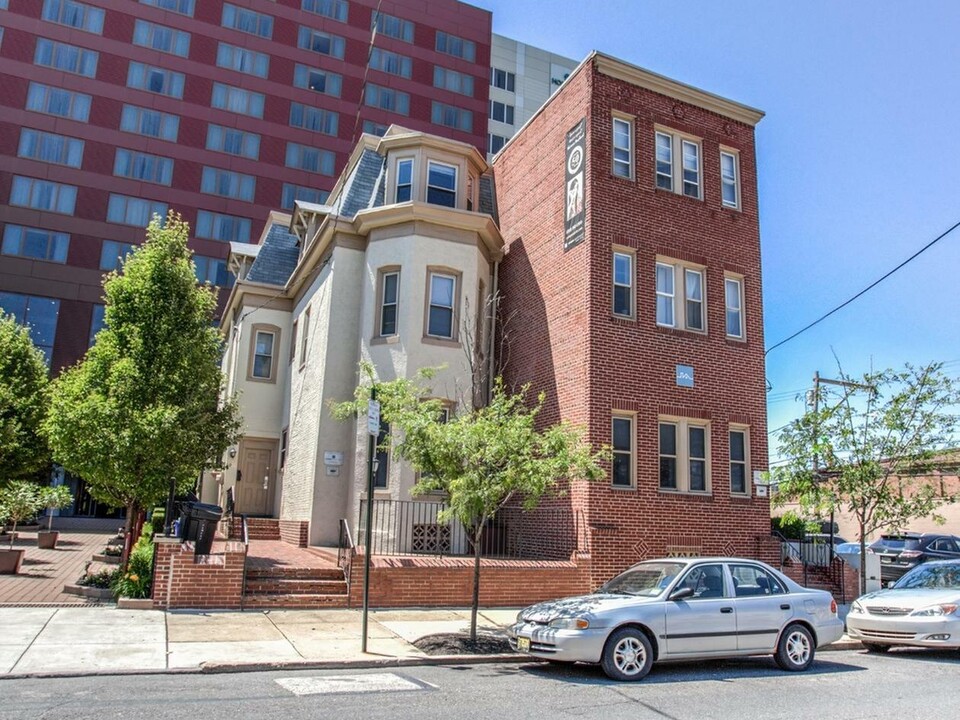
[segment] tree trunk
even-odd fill
[[[484,524],[481,520],[474,535],[474,567],[471,615],[470,635],[471,641],[475,642],[477,638],[477,621],[479,605],[480,570],[481,548],[481,540]]]
[[[129,501],[126,507],[126,516],[124,538],[123,550],[120,564],[123,571],[126,571],[133,542],[133,533],[137,509],[137,505],[136,501]]]
[[[866,594],[866,544],[864,536],[864,529],[862,525],[860,528],[860,572],[859,576],[860,584],[860,595]]]
[[[13,519],[12,529],[10,535],[10,542],[9,547],[12,551],[16,535],[17,521]]]

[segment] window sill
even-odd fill
[[[276,378],[260,378],[252,376],[247,376],[246,381],[249,382],[264,384],[276,384]]]
[[[707,338],[709,335],[708,331],[704,330],[693,330],[658,324],[656,326],[657,330],[668,334],[684,336],[691,336]]]
[[[704,201],[702,197],[694,197],[672,190],[668,190],[655,185],[654,190],[656,194],[662,194],[678,198],[683,198],[692,201],[703,203]]]
[[[748,493],[740,493],[730,492],[730,499],[738,501],[749,501],[753,499],[752,495]]]
[[[632,325],[636,323],[636,317],[633,315],[629,316],[616,314],[617,313],[611,313],[610,320],[622,324],[627,324]]]
[[[744,337],[734,337],[736,336],[725,335],[725,341],[729,344],[738,347],[747,347],[747,339]]]
[[[610,484],[609,488],[615,491],[622,492],[635,492],[637,489],[636,485],[631,485],[627,486]]]
[[[711,491],[691,491],[675,489],[663,488],[662,487],[657,489],[660,494],[671,496],[679,496],[695,498],[699,498],[705,500],[713,501],[713,495]]]
[[[373,337],[370,341],[370,345],[382,345],[397,344],[400,342],[400,338],[398,334],[387,336],[379,336]]]
[[[636,180],[635,176],[623,176],[611,171],[610,177],[615,180],[620,181],[631,184],[635,184]]]
[[[455,348],[459,348],[462,346],[458,340],[457,340],[426,335],[422,337],[422,344],[431,345],[442,347]]]

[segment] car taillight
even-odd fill
[[[831,614],[836,615],[838,611],[838,608],[837,603],[835,599],[831,599]]]

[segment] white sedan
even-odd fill
[[[839,639],[844,631],[833,597],[825,591],[806,589],[762,562],[737,558],[670,558],[641,562],[588,595],[541,603],[522,610],[508,632],[514,650],[553,661],[599,663],[610,677],[619,680],[639,680],[648,674],[653,662],[772,654],[781,668],[793,671],[806,670],[813,661],[816,649]]]
[[[869,652],[885,652],[892,646],[911,646],[949,648],[960,648],[960,560],[944,560],[924,563],[905,574],[890,588],[866,594],[854,601],[846,620],[850,637],[859,639]]]

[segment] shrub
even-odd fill
[[[820,526],[819,522],[807,521],[792,511],[788,511],[784,515],[771,518],[771,527],[774,532],[778,532],[785,538],[789,540],[801,540],[805,537],[806,533],[813,532],[819,532]]]
[[[92,573],[86,572],[77,582],[78,585],[90,587],[103,588],[110,588],[120,574],[120,570],[104,570],[98,573]]]
[[[115,594],[120,597],[137,598],[149,598],[152,586],[152,569],[154,552],[153,529],[151,522],[145,522],[141,534],[131,552],[125,572],[118,572],[111,586]]]

